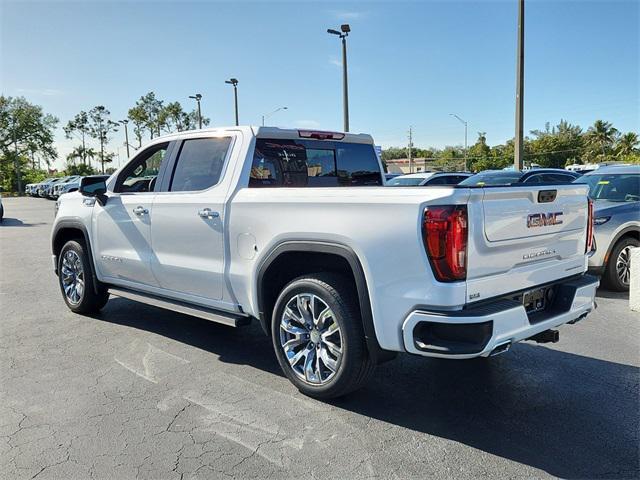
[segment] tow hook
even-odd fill
[[[550,329],[539,333],[527,339],[527,340],[534,341],[538,343],[557,343],[559,340],[559,331]]]

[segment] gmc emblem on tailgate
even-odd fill
[[[551,213],[537,213],[528,215],[527,222],[527,227],[529,228],[549,226],[555,225],[559,225],[563,223],[562,219],[560,218],[563,214],[563,212],[555,212]]]

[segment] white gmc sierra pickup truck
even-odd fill
[[[393,357],[396,352],[455,359],[486,357],[507,351],[512,344],[527,338],[541,342],[558,340],[555,327],[581,319],[595,308],[594,298],[598,280],[585,274],[592,237],[591,209],[584,184],[495,187],[385,188],[381,166],[369,135],[270,128],[237,127],[184,132],[155,139],[109,178],[85,177],[78,191],[60,196],[52,236],[53,262],[64,301],[73,312],[93,314],[105,306],[111,294],[234,326],[257,320],[272,339],[276,356],[286,376],[306,395],[327,398],[343,395],[363,385],[376,364]]]

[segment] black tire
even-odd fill
[[[625,259],[619,257],[624,256],[623,251],[629,248],[640,247],[640,241],[631,237],[624,237],[617,242],[614,246],[609,257],[602,280],[605,287],[614,291],[629,291],[629,285],[628,280],[626,283],[619,277],[616,266],[619,260],[624,261]],[[626,262],[630,260],[628,257],[629,254],[628,249],[626,252],[627,257]]]
[[[82,241],[71,240],[66,243],[61,250],[58,259],[58,281],[63,298],[69,309],[76,313],[83,314],[91,314],[98,313],[106,304],[109,298],[108,292],[105,286],[99,282],[94,283],[93,270],[93,266],[86,247]],[[83,279],[84,286],[79,293],[76,288],[76,295],[68,295],[65,291],[65,283],[69,276],[64,273],[70,270],[65,265],[65,257],[70,261],[79,261],[82,269],[82,273],[73,276]]]
[[[272,322],[272,340],[278,361],[287,378],[304,394],[319,399],[329,399],[343,396],[360,388],[370,377],[376,367],[368,353],[357,301],[357,295],[352,285],[342,276],[330,273],[317,273],[303,276],[295,279],[286,285],[278,297],[273,311]],[[339,328],[341,354],[338,358],[334,374],[323,383],[313,384],[300,378],[289,361],[282,345],[280,324],[286,307],[298,294],[311,294],[317,297],[332,310],[331,323],[335,322]],[[312,351],[314,343],[310,340],[308,344],[302,346],[297,352],[306,348]],[[323,347],[324,343],[320,346],[314,345],[318,350]],[[329,372],[325,363],[325,372]],[[318,354],[325,353],[317,350]]]

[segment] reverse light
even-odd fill
[[[461,281],[466,279],[468,232],[467,208],[463,205],[449,205],[445,206],[437,206],[425,208],[423,223],[423,229],[424,241],[428,256],[437,280],[443,282]]]
[[[601,225],[607,223],[611,218],[611,216],[601,216],[603,217],[598,217],[594,218],[594,225]]]
[[[593,247],[593,241],[594,217],[594,205],[592,200],[588,198],[588,211],[587,234],[586,239],[585,254],[591,251]]]
[[[330,139],[335,140],[342,140],[345,136],[345,134],[340,132],[316,131],[306,130],[298,130],[299,137],[304,138],[310,138],[320,140],[326,140]]]

